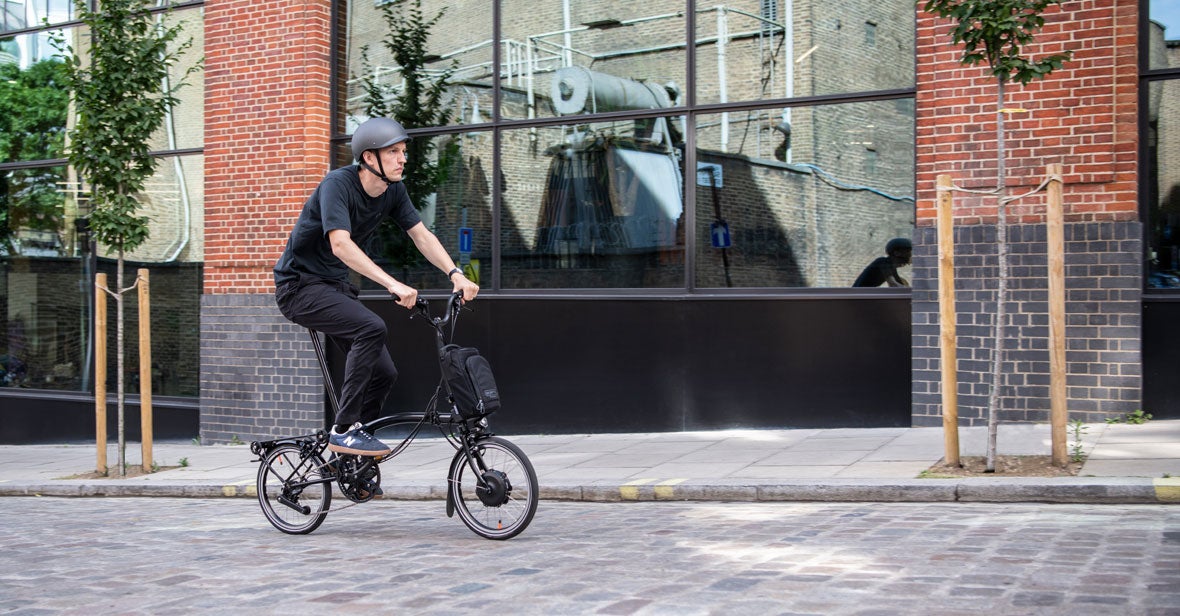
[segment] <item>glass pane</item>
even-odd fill
[[[61,35],[63,31],[55,30],[5,37],[0,38],[0,66],[10,66],[25,70],[40,62],[53,59],[59,59],[60,55],[51,42],[51,37]],[[65,30],[70,33],[76,30]]]
[[[489,122],[492,114],[492,3],[481,0],[450,1],[430,0],[400,2],[362,1],[348,3],[348,18],[346,106],[347,119],[345,130],[350,133],[365,119],[376,116],[397,117],[410,128]],[[431,88],[438,89],[438,105],[431,105]],[[413,37],[425,38],[425,45],[418,44]],[[402,50],[396,56],[390,48]]]
[[[877,257],[885,256],[885,245],[893,238],[911,238],[914,222],[913,100],[909,99],[799,108],[785,114],[775,109],[707,115],[699,117],[696,184],[697,228],[696,284],[700,287],[849,287]],[[908,267],[902,267],[901,276],[909,281]]]
[[[1146,202],[1148,206],[1148,239],[1150,246],[1149,288],[1180,288],[1180,79],[1150,83],[1148,106],[1148,147],[1146,164],[1148,176]]]
[[[1180,4],[1174,0],[1149,0],[1149,17],[1151,21],[1147,35],[1148,45],[1148,61],[1150,69],[1159,69],[1180,67],[1180,46],[1175,44],[1180,38]]]
[[[89,331],[87,293],[82,286],[87,248],[84,232],[80,238],[75,222],[78,216],[78,204],[70,193],[61,191],[66,171],[64,167],[41,167],[0,172],[0,386],[85,391],[84,356]]]
[[[149,218],[149,239],[135,250],[128,253],[126,258],[146,263],[202,262],[204,257],[203,249],[204,207],[203,195],[204,159],[201,155],[158,157],[154,175],[146,182],[145,193],[140,196],[139,214]],[[109,254],[104,247],[100,247],[99,254],[105,256]]]
[[[542,288],[667,288],[684,286],[683,192],[682,161],[671,140],[671,128],[679,119],[659,118],[516,130],[504,132],[502,158],[504,185],[501,235],[502,285],[505,289]]]
[[[819,95],[911,87],[914,83],[914,3],[908,0],[885,0],[855,3],[837,2],[785,3],[781,0],[735,0],[722,4],[709,0],[697,2],[696,28],[697,102],[703,104]],[[793,15],[786,15],[786,6],[793,6]]]
[[[64,158],[65,131],[69,106],[69,92],[62,87],[66,65],[55,58],[48,58],[26,65],[0,63],[0,163]],[[11,40],[5,38],[0,44]]]
[[[92,360],[88,346],[94,272],[90,271],[90,242],[84,222],[88,204],[65,167],[33,167],[0,173],[0,211],[3,215],[0,242],[0,386],[86,391],[92,387]],[[203,221],[202,156],[161,159],[156,176],[149,184],[141,211],[150,217],[151,239],[127,258],[125,287],[132,283],[137,267],[149,268],[151,275],[153,362],[157,395],[198,396],[199,324]],[[137,351],[131,341],[125,367],[129,391],[138,391]],[[111,299],[109,331],[111,390],[115,371],[115,309]],[[130,293],[125,327],[132,342],[136,339],[135,292]],[[109,274],[111,286],[115,284],[114,259],[99,259],[99,270]]]
[[[407,166],[404,181],[426,227],[435,233],[454,261],[465,269],[470,279],[484,286],[491,285],[492,213],[491,187],[492,138],[490,133],[470,132],[454,135],[413,139],[407,151],[411,162]],[[450,289],[445,274],[425,259],[404,232],[391,221],[386,220],[365,249],[375,261],[399,280],[418,289]],[[363,289],[380,289],[374,282],[358,278]]]
[[[74,19],[74,11],[73,0],[0,0],[0,31],[11,31],[42,26],[47,22],[51,24],[58,24]]]
[[[152,374],[153,396],[199,397],[200,297],[202,286],[202,267],[201,263],[127,261],[124,265],[124,286],[130,286],[135,280],[139,269],[147,269],[150,281]],[[128,393],[140,393],[137,291],[130,291],[125,298],[124,335],[126,342],[124,361],[124,383]],[[107,342],[107,390],[112,393],[116,391],[117,359],[117,316],[113,299],[107,299]],[[98,271],[108,274],[108,284],[114,286],[118,267],[113,259],[98,259]],[[85,276],[85,280],[93,282],[93,276]]]
[[[90,387],[90,369],[86,354],[90,328],[88,295],[82,283],[87,278],[85,270],[87,259],[80,257],[25,257],[0,254],[0,386],[75,391],[87,391]]]
[[[183,80],[184,86],[174,93],[179,103],[169,110],[159,131],[153,136],[151,147],[153,151],[163,151],[203,147],[204,109],[204,72],[200,70],[186,75],[191,68],[196,66],[204,54],[204,40],[203,17],[201,9],[186,9],[156,16],[167,28],[180,23],[184,30],[178,38],[179,44],[191,39],[191,45],[182,55],[177,63],[170,67],[168,87],[174,87]]]
[[[529,0],[505,0],[502,4],[503,61],[500,74],[504,103],[500,109],[506,119],[548,117],[634,109],[666,108],[683,104],[682,89],[686,74],[684,0],[649,0],[644,2]]]

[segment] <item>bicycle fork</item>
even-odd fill
[[[456,461],[461,456],[466,457],[466,463],[472,471],[477,485],[477,490],[488,488],[483,475],[486,469],[486,465],[476,452],[476,445],[470,443],[464,438],[462,447],[457,451],[448,471],[447,485],[448,485],[446,501],[446,514],[448,518],[453,517],[455,509],[454,492],[453,487],[456,481],[455,474],[457,466]]]

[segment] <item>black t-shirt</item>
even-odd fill
[[[884,256],[877,258],[865,268],[853,284],[854,287],[877,287],[888,281],[889,277],[897,277],[897,269],[889,256]]]
[[[359,166],[353,165],[334,170],[327,174],[306,202],[290,235],[285,250],[275,266],[274,273],[276,286],[303,276],[336,280],[347,280],[349,268],[332,252],[327,233],[337,229],[347,230],[357,245],[365,249],[382,220],[389,215],[406,232],[422,220],[413,205],[402,182],[393,183],[381,196],[371,198],[365,192],[358,176]]]

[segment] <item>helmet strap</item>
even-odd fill
[[[363,160],[363,152],[361,161],[359,161],[360,166],[361,166],[382,180],[388,185],[392,185],[396,182],[388,178],[385,173],[380,158],[379,154],[376,153],[376,150],[368,150],[374,152],[378,162],[379,171],[373,168],[373,167]]]

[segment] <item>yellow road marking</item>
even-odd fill
[[[1158,478],[1153,480],[1157,500],[1161,502],[1180,502],[1180,478],[1172,477],[1170,478]]]
[[[643,478],[634,480],[619,487],[620,497],[624,500],[638,500],[639,486],[642,486],[658,480],[654,478]]]
[[[685,478],[675,478],[662,482],[654,487],[655,498],[660,499],[669,500],[673,498],[674,486],[688,480]]]

